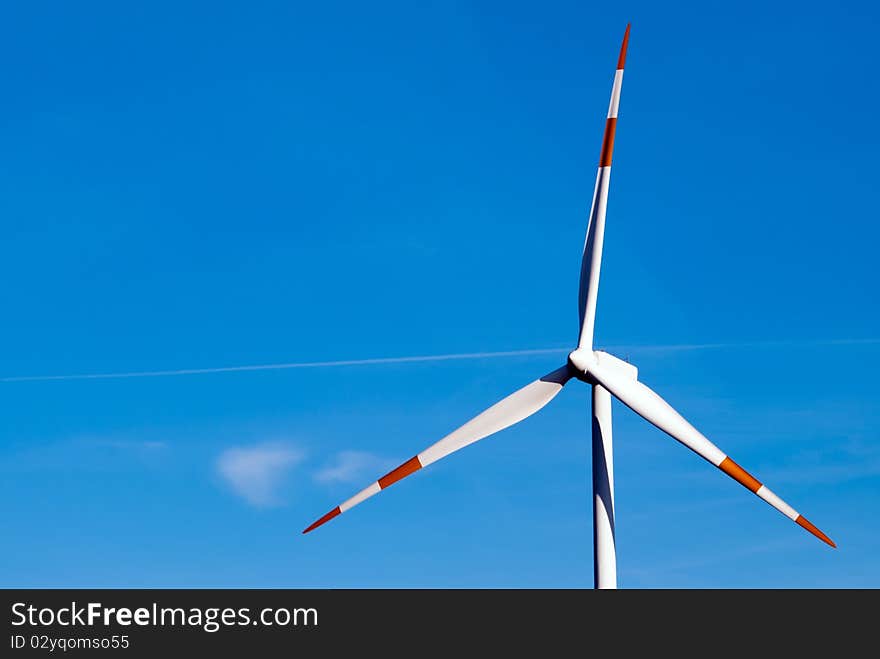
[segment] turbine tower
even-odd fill
[[[630,28],[627,24],[619,55],[604,132],[581,266],[579,294],[580,331],[576,348],[570,353],[566,364],[508,396],[321,517],[302,532],[308,533],[407,476],[477,441],[522,421],[547,405],[571,379],[579,380],[592,386],[592,465],[594,544],[594,583],[596,588],[610,589],[617,587],[611,407],[612,395],[633,411],[690,449],[755,494],[784,515],[832,547],[837,547],[832,540],[768,488],[735,462],[695,428],[662,398],[639,380],[636,367],[604,351],[594,350],[593,342],[596,308],[613,149]]]

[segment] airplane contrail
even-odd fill
[[[178,376],[224,373],[375,365],[499,358],[564,353],[568,348],[539,348],[504,351],[460,353],[340,360],[297,362],[200,368],[141,371],[21,376],[0,377],[0,383],[117,379]],[[621,352],[643,352],[654,353],[739,348],[805,347],[823,346],[870,345],[880,343],[880,338],[862,339],[839,339],[804,341],[766,341],[731,343],[633,345],[611,345],[604,348]]]
[[[0,378],[0,382],[13,382],[135,378],[193,375],[238,372],[315,368],[441,361],[507,357],[559,353],[565,352],[565,348],[536,349],[492,352],[458,353],[435,355],[409,356],[343,360],[281,363],[204,368],[83,374],[20,376]]]

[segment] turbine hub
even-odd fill
[[[579,347],[568,355],[568,366],[574,377],[590,384],[597,384],[597,380],[593,375],[594,370],[599,369],[619,375],[628,380],[638,380],[638,370],[635,366],[604,351],[594,351]]]
[[[597,363],[596,355],[592,350],[585,348],[579,348],[568,354],[568,362],[569,368],[575,377],[586,382],[594,382],[589,376],[590,371]]]

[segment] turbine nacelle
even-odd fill
[[[597,385],[598,381],[593,374],[596,370],[609,371],[627,380],[638,380],[638,369],[633,365],[604,351],[579,348],[569,353],[568,362],[569,369],[573,376],[582,381]]]

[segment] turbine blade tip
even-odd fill
[[[341,513],[341,509],[338,506],[314,522],[301,533],[306,534],[329,521],[337,516]]]
[[[627,51],[630,32],[631,25],[629,22],[626,27],[620,51],[617,67],[617,70],[624,69]]]
[[[799,525],[824,542],[833,548],[837,549],[837,545],[825,534],[814,525],[801,515],[799,515],[795,521]]]

